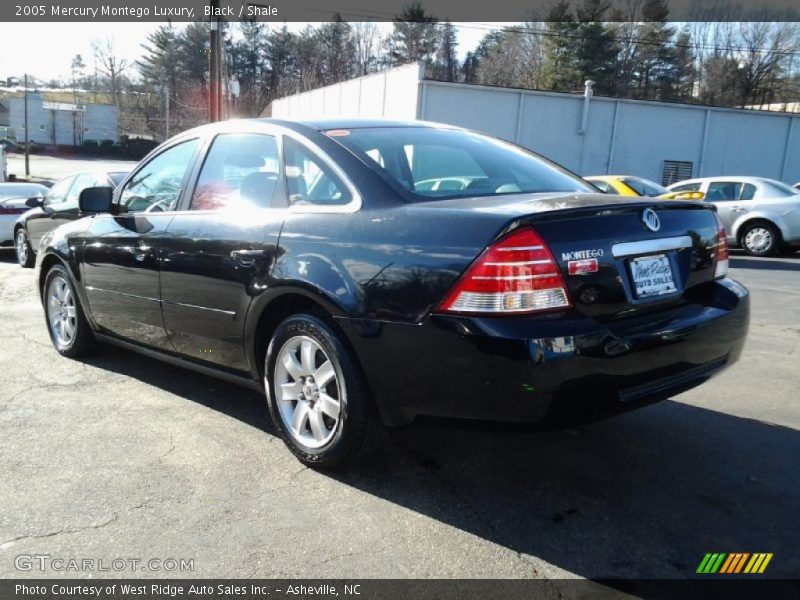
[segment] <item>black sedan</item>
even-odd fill
[[[430,124],[377,121],[297,122],[250,120],[207,125],[174,137],[150,154],[117,188],[91,188],[80,194],[81,210],[97,214],[47,233],[37,259],[38,281],[52,343],[63,356],[79,357],[102,340],[266,392],[270,414],[278,432],[301,462],[328,467],[372,453],[384,425],[402,425],[424,415],[524,423],[594,419],[645,405],[693,387],[738,359],[748,328],[748,290],[726,276],[728,261],[724,232],[713,210],[700,203],[620,199],[599,193],[573,174],[519,147],[468,131]]]
[[[29,209],[21,215],[14,225],[13,234],[14,244],[18,263],[26,269],[34,266],[36,251],[43,236],[51,230],[65,223],[82,217],[78,205],[80,192],[88,188],[100,186],[116,186],[125,178],[127,172],[86,172],[74,174],[56,182],[42,198],[31,198],[26,202]]]

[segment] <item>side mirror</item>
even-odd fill
[[[39,197],[33,197],[26,200],[25,205],[29,208],[35,208],[43,206],[43,198]]]
[[[109,187],[91,187],[82,190],[79,196],[79,208],[82,213],[103,213],[110,212],[112,202],[113,188]]]

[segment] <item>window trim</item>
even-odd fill
[[[348,214],[358,212],[363,204],[362,196],[341,168],[316,144],[306,136],[293,135],[284,131],[281,136],[281,153],[283,162],[282,166],[284,177],[284,187],[286,179],[285,174],[286,170],[284,146],[285,138],[289,138],[302,147],[307,149],[318,159],[333,171],[350,193],[352,199],[346,204],[336,205],[294,204],[288,203],[288,188],[285,192],[287,204],[285,210],[290,213]]]
[[[181,187],[174,209],[169,211],[159,211],[154,214],[174,214],[180,211],[187,193],[187,185],[196,170],[198,154],[207,147],[208,143],[204,140],[202,135],[197,134],[190,136],[175,138],[158,147],[146,157],[135,169],[131,171],[115,190],[111,204],[116,207],[114,216],[144,214],[145,211],[133,212],[118,212],[122,194],[128,184],[139,172],[145,168],[154,160],[168,151],[181,144],[193,141],[198,141],[198,145],[190,159],[188,167],[181,182]]]

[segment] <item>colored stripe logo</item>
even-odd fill
[[[706,553],[695,573],[702,574],[762,574],[773,557],[773,553]]]

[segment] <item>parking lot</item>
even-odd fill
[[[113,574],[125,576],[252,577],[588,577],[682,578],[692,575],[705,552],[773,552],[769,576],[796,576],[800,569],[800,546],[796,526],[800,503],[800,255],[758,260],[733,252],[731,275],[749,287],[752,294],[751,330],[742,361],[709,383],[658,405],[576,430],[536,433],[421,424],[390,432],[387,449],[371,463],[349,472],[328,475],[302,467],[272,432],[262,398],[256,394],[122,350],[106,348],[84,363],[60,358],[50,345],[31,271],[18,268],[10,251],[0,253],[0,431],[0,457],[4,472],[0,500],[0,576],[58,577],[53,571],[18,571],[14,557],[33,554],[112,560],[116,558],[193,559],[194,571],[177,573],[130,571]],[[84,572],[70,576],[103,576]]]

